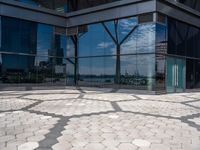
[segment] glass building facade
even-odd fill
[[[185,65],[186,71],[185,77],[186,83],[186,87],[187,89],[196,88],[200,88],[200,69],[199,71],[200,65],[200,29],[196,27],[187,24],[183,22],[178,21],[174,19],[169,18],[168,21],[168,32],[169,36],[168,47],[168,53],[177,58],[182,59]]]
[[[117,1],[121,1],[119,0],[13,0],[16,1],[32,5],[33,6],[41,7],[55,10],[59,12],[64,12],[62,13],[69,12],[75,11],[92,7],[97,6],[104,4],[113,2]]]
[[[47,87],[52,86],[56,87],[75,86],[103,87],[116,88],[126,88],[130,89],[154,91],[159,93],[172,92],[182,92],[186,89],[200,88],[200,28],[163,14],[156,12],[150,12],[133,15],[127,15],[127,17],[117,17],[113,19],[104,19],[100,18],[99,20],[65,28],[23,19],[15,17],[0,16],[0,87],[26,86],[37,87]],[[120,0],[103,0],[99,1],[87,0],[61,0],[57,1],[53,0],[46,1],[40,0],[14,0],[37,6],[56,10],[62,12],[71,12],[105,4]],[[178,1],[187,5],[187,1]],[[193,2],[198,5],[198,0]]]
[[[79,85],[102,86],[103,87],[112,86],[128,87],[138,89],[146,89],[153,90],[155,83],[155,39],[156,23],[151,22],[141,23],[141,25],[138,21],[138,17],[131,17],[129,18],[119,19],[106,22],[99,22],[101,23],[87,25],[87,32],[81,33],[78,36],[78,56],[77,54],[79,72],[77,77]]]
[[[192,8],[196,10],[200,11],[200,1],[198,0],[179,0],[177,1]]]
[[[64,34],[55,32],[57,27],[23,20],[13,18],[5,17],[0,17],[1,28],[0,58],[0,84],[9,85],[33,84],[40,85],[61,85],[65,86],[66,80],[65,72],[66,68],[66,37]]]

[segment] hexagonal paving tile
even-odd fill
[[[44,94],[40,93],[42,94],[36,94],[23,96],[23,98],[27,99],[40,100],[44,100],[42,101],[49,100],[47,101],[52,100],[66,100],[64,99],[68,100],[66,99],[78,98],[79,94],[70,94],[72,93],[68,94],[56,94],[58,93],[54,94],[48,93]]]
[[[21,109],[27,106],[29,106],[29,105],[34,103],[36,101],[29,100],[25,100],[18,98],[13,98],[1,99],[0,97],[0,111],[14,110]]]
[[[73,149],[89,150],[90,149],[98,149],[102,150],[107,149],[107,150],[112,149],[125,150],[152,149],[160,147],[165,147],[165,149],[177,150],[182,148],[182,143],[187,144],[187,148],[196,146],[200,148],[200,141],[197,140],[200,139],[200,133],[196,129],[191,127],[187,124],[183,123],[179,120],[173,119],[161,118],[149,116],[132,114],[133,113],[126,113],[121,112],[117,113],[112,113],[96,115],[88,116],[77,118],[71,118],[66,126],[64,131],[62,131],[62,136],[58,138],[59,144],[61,144],[67,141],[72,145]],[[108,117],[110,116],[118,116],[117,119]],[[64,139],[66,135],[66,140]],[[185,149],[183,150],[189,150]]]
[[[31,110],[35,110],[37,111],[53,113],[59,115],[67,116],[78,115],[101,112],[110,111],[114,110],[109,102],[94,101],[79,99],[75,99],[77,100],[61,100],[44,102],[32,108]]]
[[[58,118],[54,118],[42,115],[39,115],[27,112],[21,111],[14,111],[16,112],[11,112],[3,113],[6,115],[0,116],[1,124],[2,125],[4,125],[0,127],[0,133],[5,133],[0,136],[0,143],[5,143],[5,147],[1,149],[8,149],[12,148],[12,150],[14,150],[18,148],[20,150],[26,150],[33,149],[39,146],[38,142],[44,139],[46,134],[50,132],[49,130],[53,127],[51,126],[47,126],[47,124],[50,125],[55,125],[59,119]]]
[[[179,103],[173,103],[167,102],[155,101],[142,100],[138,101],[134,101],[122,102],[117,102],[120,108],[124,111],[131,111],[136,112],[147,113],[157,115],[167,116],[178,117],[199,113],[200,110],[193,108],[190,107]]]
[[[96,100],[112,101],[118,101],[129,100],[133,100],[137,99],[130,94],[118,93],[111,93],[113,94],[109,93],[101,93],[99,94],[95,94],[95,97],[94,94],[85,94],[83,98]]]

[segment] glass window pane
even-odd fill
[[[66,63],[65,59],[53,57],[49,59],[51,60],[49,61],[52,61],[52,79],[53,85],[57,86],[61,86],[59,85],[65,86],[66,84]]]
[[[67,8],[68,0],[14,0],[17,1],[32,5],[33,6],[42,7],[55,10],[59,12],[62,12],[63,13],[68,11],[68,6]]]
[[[109,87],[109,86],[114,84],[115,75],[116,71],[116,56],[112,56],[110,57],[104,57],[104,68],[105,66],[104,71],[105,71],[104,78],[105,85],[103,86]]]
[[[79,67],[78,80],[78,85],[89,86],[91,83],[91,75],[92,71],[91,67],[92,69],[91,59],[89,58],[79,58],[78,61],[79,66],[78,69]]]
[[[118,37],[120,42],[126,38],[129,33],[132,32],[132,31],[137,24],[138,24],[137,17],[130,17],[132,18],[128,18],[120,19],[118,22]]]
[[[166,60],[165,55],[156,55],[156,65],[155,63],[156,67],[155,69],[156,73],[156,86],[155,88],[157,92],[165,92],[165,74],[166,76],[165,71]]]
[[[137,76],[138,74],[137,62],[137,58],[136,55],[130,55],[126,56],[121,56],[121,74],[120,81],[122,89],[124,87],[128,88],[126,87],[137,89],[138,84],[139,84]]]
[[[75,43],[76,45],[75,38],[71,36],[69,37],[67,37],[67,53],[66,51],[67,58],[75,57]]]
[[[145,25],[140,25],[137,29],[137,53],[154,53],[155,51],[155,47],[156,25],[154,24],[143,24]]]
[[[37,75],[38,85],[42,86],[47,85],[52,85],[52,63],[50,62],[48,57],[43,57],[37,56],[35,60],[35,64],[37,71]]]
[[[156,25],[156,52],[159,53],[167,53],[167,27],[165,25],[157,24]]]
[[[40,24],[38,24],[37,42],[37,55],[40,56],[48,56],[52,50],[53,46],[52,48],[53,44],[52,45],[53,37],[53,27],[48,25]]]
[[[168,53],[171,54],[175,54],[175,56],[177,52],[176,43],[176,21],[170,18],[168,18]]]
[[[70,58],[67,58],[66,61],[66,81],[67,85],[74,85],[75,83],[75,66],[74,59]]]
[[[137,74],[139,75],[137,75],[139,82],[138,89],[149,90],[154,90],[155,86],[155,55],[151,54],[152,55],[137,55],[137,66],[138,70]]]
[[[195,61],[195,88],[200,88],[200,61],[198,60],[199,61]]]
[[[89,59],[91,59],[91,68],[92,66],[91,73],[91,80],[92,86],[103,87],[104,83],[104,76],[105,72],[104,68],[105,70],[104,63],[104,57],[94,57]]]
[[[1,28],[3,29],[1,32],[2,42],[1,40],[2,45],[1,47],[1,51],[15,53],[34,54],[36,53],[37,41],[36,43],[37,35],[37,23],[32,22],[28,21],[21,20],[7,17],[1,17]]]

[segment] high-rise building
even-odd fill
[[[80,86],[120,88],[125,88],[139,90],[146,90],[158,93],[182,92],[188,89],[196,89],[200,88],[200,1],[196,0],[47,0],[0,0],[0,90],[12,89],[12,87],[37,89],[42,87],[47,88],[51,87]]]

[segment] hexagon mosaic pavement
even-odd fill
[[[114,89],[78,88],[71,88],[73,89],[53,90],[14,91],[0,92],[0,150],[47,150],[112,150],[196,150],[200,150],[200,110],[199,106],[200,100],[200,92],[192,93],[186,93],[162,95],[152,95],[134,94],[125,90],[118,92]]]

